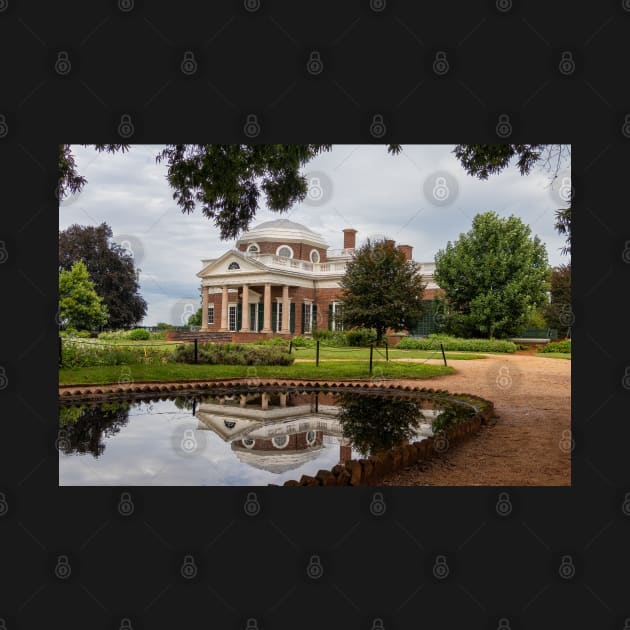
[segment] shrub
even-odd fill
[[[345,332],[346,341],[349,346],[367,346],[371,343],[375,342],[377,336],[375,330],[370,328],[355,328]]]
[[[167,361],[171,354],[171,349],[157,348],[149,346],[126,347],[106,346],[91,342],[84,342],[70,338],[65,338],[62,345],[62,367],[67,368],[102,366],[109,365],[148,364]]]
[[[556,352],[563,353],[571,353],[571,339],[555,342],[549,343],[544,346],[539,348],[537,352],[546,353]]]
[[[139,328],[137,328],[132,330],[127,333],[126,338],[133,340],[147,340],[151,338],[151,334],[146,330]]]
[[[425,338],[418,338],[406,337],[399,342],[395,348],[400,349],[440,350],[440,343],[444,345],[444,350],[449,351],[490,352],[500,352],[511,353],[517,351],[517,346],[512,342],[501,340],[479,339],[467,339],[441,335],[431,335]]]
[[[161,331],[171,330],[175,327],[173,325],[163,322],[158,322],[156,326],[157,329]]]
[[[304,336],[297,335],[292,338],[293,346],[296,347],[304,347],[309,348],[314,347],[316,343],[315,339],[303,337]]]
[[[246,365],[250,366],[261,365],[289,365],[293,363],[294,358],[288,353],[288,349],[274,345],[251,344],[247,345],[230,343],[220,344],[205,343],[198,346],[198,359],[199,363],[218,365]],[[192,344],[178,345],[172,356],[174,361],[185,363],[194,363],[194,348]]]
[[[257,340],[253,342],[256,345],[279,347],[285,346],[288,349],[290,341],[282,337],[275,336],[270,338]]]

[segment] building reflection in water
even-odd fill
[[[339,447],[338,464],[353,458],[353,449],[362,454],[366,454],[394,446],[412,438],[421,439],[431,434],[431,410],[421,411],[419,404],[410,400],[398,401],[391,398],[330,393],[272,392],[252,392],[206,398],[196,408],[195,416],[199,419],[199,429],[206,429],[214,432],[224,441],[228,443],[240,461],[256,468],[278,473],[297,468],[309,461],[317,459],[320,451],[328,445]]]

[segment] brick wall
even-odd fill
[[[318,251],[320,258],[320,262],[324,262],[327,260],[326,255],[327,249],[320,247],[316,247],[307,244],[277,241],[273,241],[269,242],[265,241],[256,242],[259,248],[261,254],[276,254],[278,248],[283,245],[288,245],[293,250],[294,258],[310,262],[310,254],[313,249]],[[243,243],[238,246],[239,251],[246,252],[250,243]]]

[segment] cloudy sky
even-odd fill
[[[357,245],[369,237],[389,236],[399,243],[413,245],[413,258],[420,262],[432,261],[437,251],[469,230],[474,214],[491,210],[502,216],[516,215],[521,218],[546,245],[550,265],[570,262],[559,252],[565,240],[554,231],[554,210],[565,206],[570,184],[570,164],[566,163],[553,183],[551,174],[541,167],[527,176],[521,176],[515,166],[484,181],[467,175],[452,153],[453,146],[405,145],[401,154],[393,157],[380,145],[339,145],[315,159],[303,169],[309,181],[309,194],[306,200],[282,215],[268,211],[263,200],[253,225],[267,220],[284,217],[305,225],[324,236],[332,250],[343,247],[342,227],[357,228]],[[89,148],[73,146],[79,172],[89,180],[82,192],[63,201],[59,213],[59,227],[64,229],[73,224],[96,225],[105,222],[111,226],[115,241],[131,250],[140,269],[141,293],[149,305],[143,325],[153,325],[160,321],[179,324],[187,303],[199,303],[199,280],[195,275],[201,268],[201,258],[215,258],[234,246],[234,241],[221,241],[215,226],[198,211],[192,214],[183,214],[172,198],[164,164],[156,164],[155,157],[162,147],[145,145],[135,147],[125,154],[100,154]]]

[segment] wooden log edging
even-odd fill
[[[365,459],[349,460],[344,465],[338,464],[331,469],[318,471],[315,476],[303,475],[299,480],[287,480],[283,486],[364,486],[377,485],[379,480],[390,474],[417,463],[441,456],[447,451],[451,444],[463,441],[476,433],[495,416],[493,403],[477,396],[466,394],[449,394],[454,398],[460,397],[478,403],[478,412],[466,421],[455,424],[445,431],[422,440],[394,448]]]

